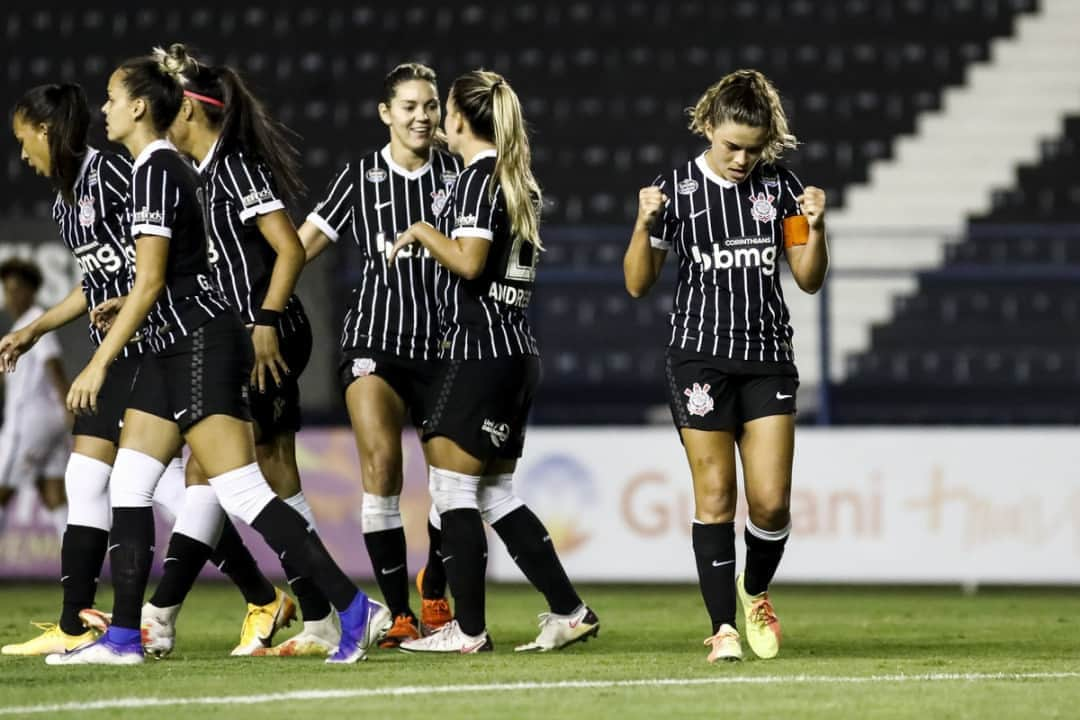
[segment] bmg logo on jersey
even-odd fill
[[[691,247],[692,261],[703,266],[703,270],[725,270],[733,268],[760,268],[763,275],[772,276],[776,269],[776,248],[770,236],[759,235],[724,239],[723,243],[713,243],[710,251],[704,251],[696,245]]]
[[[112,246],[94,242],[74,249],[76,261],[83,274],[90,274],[102,270],[111,273],[117,273],[124,265],[124,257]],[[127,256],[128,261],[133,267],[135,260],[135,252],[134,247],[129,248],[125,246],[122,253]]]
[[[394,233],[392,241],[387,231],[379,231],[375,236],[376,251],[389,259],[394,243],[401,233]],[[400,249],[396,258],[430,258],[430,253],[420,242],[414,242]]]

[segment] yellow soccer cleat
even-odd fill
[[[782,637],[780,623],[766,591],[753,596],[747,594],[744,585],[744,574],[740,574],[736,580],[737,595],[744,612],[746,633],[749,646],[758,657],[764,659],[774,658],[778,653]]]
[[[302,632],[273,647],[258,647],[251,655],[259,657],[326,657],[335,652],[340,641],[341,634],[337,612],[331,612],[326,618],[314,621],[304,620]]]
[[[89,629],[80,635],[67,635],[57,624],[33,622],[33,625],[42,631],[37,637],[22,643],[4,645],[0,650],[0,654],[16,656],[35,656],[66,653],[90,644],[97,640],[101,633]]]
[[[730,625],[723,623],[715,635],[705,639],[704,644],[711,647],[707,660],[712,664],[718,661],[737,662],[742,660],[743,656],[739,633]]]
[[[296,614],[296,603],[280,589],[275,588],[275,599],[271,603],[261,606],[248,604],[248,610],[243,624],[240,642],[231,652],[231,656],[251,656],[257,649],[270,647],[273,637],[278,630],[291,624]]]

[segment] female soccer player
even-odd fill
[[[399,505],[402,482],[401,434],[407,414],[418,429],[424,416],[424,402],[438,371],[439,341],[436,263],[427,251],[406,252],[389,266],[386,259],[397,235],[418,221],[435,222],[445,206],[460,167],[456,158],[435,146],[441,113],[434,70],[414,62],[396,66],[385,78],[379,112],[389,131],[389,144],[344,167],[299,231],[310,260],[348,232],[360,250],[362,261],[341,336],[342,359],[340,377],[361,460],[364,537],[378,584],[396,621],[383,644],[390,647],[420,636],[420,629],[433,630],[450,620],[449,606],[444,598],[441,561],[430,562],[424,573],[421,618],[410,609],[406,542]],[[429,525],[429,536],[438,537]]]
[[[13,372],[20,357],[32,351],[38,341],[52,331],[85,315],[88,307],[126,293],[130,281],[123,220],[130,177],[130,164],[119,155],[87,146],[90,112],[84,93],[78,84],[47,84],[30,89],[16,103],[13,110],[13,132],[21,148],[22,158],[40,175],[50,179],[57,191],[52,210],[61,238],[74,255],[82,271],[82,280],[64,300],[0,340],[0,356],[5,372]],[[137,340],[127,344],[109,370],[102,389],[98,413],[75,418],[73,448],[64,472],[64,489],[69,500],[66,527],[61,544],[62,609],[58,623],[45,625],[42,633],[27,642],[3,646],[3,654],[37,655],[69,651],[93,641],[99,634],[82,623],[79,613],[97,627],[107,625],[107,617],[93,609],[97,581],[106,551],[110,521],[108,486],[119,433],[119,424],[143,346]],[[172,464],[153,498],[175,517],[183,498],[183,470],[178,462]],[[97,347],[103,336],[90,325],[91,342]]]
[[[309,360],[312,344],[311,326],[299,299],[293,292],[306,255],[284,205],[302,191],[295,149],[288,142],[285,129],[274,121],[233,68],[200,64],[179,43],[170,48],[171,59],[179,66],[184,97],[168,136],[179,150],[199,164],[210,243],[209,260],[217,286],[250,329],[256,356],[250,391],[258,464],[277,494],[315,526],[314,515],[301,490],[295,451],[295,435],[300,427],[299,377]],[[159,639],[163,650],[171,644],[177,612],[212,549],[174,534],[168,553],[178,561],[167,566],[164,578],[143,612],[144,634]],[[326,597],[285,558],[282,565],[302,608],[305,631],[288,642],[306,653],[329,655],[337,645],[339,632]],[[292,614],[291,601],[279,593],[267,602],[254,604],[234,655],[250,655],[265,649],[274,630]],[[205,479],[197,462],[189,462],[189,472],[205,490]]]
[[[493,649],[485,620],[486,543],[482,521],[490,522],[530,581],[546,596],[551,612],[543,615],[539,637],[516,650],[552,650],[596,634],[600,628],[596,615],[581,601],[565,573],[543,524],[512,491],[512,474],[523,447],[526,420],[540,372],[539,354],[526,315],[540,249],[538,229],[541,194],[530,168],[529,144],[518,98],[507,82],[494,72],[474,71],[459,77],[450,89],[445,126],[449,147],[467,163],[438,219],[439,226],[453,225],[448,236],[427,222],[415,222],[397,237],[388,258],[391,266],[405,250],[428,251],[447,272],[441,298],[443,361],[423,425],[432,500],[441,517],[443,563],[455,601],[455,619],[431,636],[402,643],[401,648],[414,652],[471,653]]]
[[[176,77],[181,69],[174,56],[162,59],[146,57],[126,61],[111,74],[104,111],[109,139],[124,145],[134,158],[129,218],[136,251],[134,282],[127,299],[90,363],[72,383],[67,405],[76,413],[94,409],[108,366],[144,321],[150,350],[141,363],[126,413],[111,484],[113,514],[111,563],[116,598],[112,625],[100,640],[73,653],[48,656],[49,664],[135,664],[144,660],[139,632],[140,610],[152,556],[153,518],[148,502],[166,461],[186,441],[226,511],[253,526],[280,555],[286,554],[318,585],[341,615],[342,635],[337,650],[327,662],[357,662],[390,625],[389,611],[360,592],[333,561],[319,539],[300,514],[272,493],[256,462],[247,396],[253,357],[250,335],[211,280],[197,175],[164,138],[183,101],[183,90]]]
[[[775,163],[783,150],[795,146],[777,91],[759,71],[741,70],[727,75],[705,92],[691,112],[690,128],[710,141],[710,149],[640,190],[638,216],[624,261],[625,287],[634,298],[645,295],[656,281],[668,251],[674,249],[679,266],[666,368],[671,410],[689,461],[696,500],[692,537],[701,590],[712,624],[708,662],[743,658],[735,620],[735,595],[743,607],[748,643],[757,656],[769,659],[777,654],[782,633],[767,590],[780,561],[790,529],[789,503],[794,441],[795,394],[798,383],[791,341],[793,334],[779,279],[778,256],[783,248],[797,286],[812,294],[822,287],[829,263],[824,224],[825,196],[822,190],[802,184],[789,170]],[[744,572],[735,579],[734,518],[737,496],[735,446],[742,458],[749,514],[745,534],[747,552]]]

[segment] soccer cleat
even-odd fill
[[[432,634],[452,620],[453,614],[445,597],[430,599],[423,597],[423,580],[426,570],[426,566],[419,571],[416,580],[416,585],[421,597],[421,612],[419,620],[419,630],[422,636],[427,636]]]
[[[393,624],[393,620],[388,608],[358,592],[356,597],[346,610],[340,613],[341,638],[337,648],[325,662],[333,664],[344,664],[355,663],[366,659],[368,649],[383,639]]]
[[[16,656],[36,656],[68,652],[93,643],[101,634],[90,629],[79,635],[70,635],[66,633],[56,624],[34,622],[33,625],[42,631],[39,635],[22,643],[4,645],[0,650],[0,654]]]
[[[156,659],[162,659],[170,654],[174,648],[175,642],[175,622],[181,608],[179,604],[163,608],[159,608],[150,603],[146,603],[141,610],[140,631],[142,645],[145,653]]]
[[[704,645],[712,647],[707,658],[708,662],[714,663],[720,660],[731,662],[741,661],[743,657],[739,633],[731,625],[723,623],[715,635],[705,639]]]
[[[464,633],[456,620],[452,620],[430,636],[404,642],[399,645],[400,650],[411,653],[444,653],[467,654],[492,651],[494,648],[492,640],[486,630],[476,636],[471,636]]]
[[[79,619],[86,628],[90,629],[102,634],[106,632],[112,621],[112,614],[103,612],[93,608],[87,608],[80,611],[78,614]]]
[[[737,595],[743,608],[748,645],[759,658],[766,659],[774,658],[778,653],[782,637],[780,624],[767,592],[752,596],[747,594],[744,585],[744,574],[740,574],[736,580]]]
[[[341,634],[336,613],[330,613],[325,619],[314,621],[304,621],[302,631],[296,635],[273,647],[268,648],[260,647],[253,652],[252,656],[269,657],[292,657],[311,656],[326,657],[335,652],[340,642]]]
[[[61,654],[50,654],[45,657],[47,665],[82,665],[86,664],[103,665],[129,665],[140,664],[144,662],[143,650],[138,631],[110,627],[109,631],[95,642],[73,651]]]
[[[544,652],[561,649],[576,642],[585,642],[589,637],[598,637],[599,621],[595,613],[583,604],[575,612],[568,615],[561,615],[553,613],[543,613],[539,615],[540,633],[534,641],[516,647],[514,652]]]
[[[408,615],[400,614],[394,620],[393,625],[384,638],[379,644],[379,648],[388,649],[396,648],[403,642],[421,637],[420,633],[416,625],[416,619]]]
[[[296,606],[294,601],[280,589],[275,588],[275,598],[271,603],[260,606],[249,603],[241,634],[240,643],[231,651],[230,656],[250,656],[259,648],[271,647],[273,636],[283,627],[290,625],[296,614]]]

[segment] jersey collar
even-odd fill
[[[726,189],[734,188],[738,184],[725,179],[715,172],[708,164],[704,152],[701,155],[696,158],[695,162],[698,167],[706,178]]]
[[[214,142],[210,148],[206,156],[197,164],[197,170],[201,175],[207,169],[213,160],[220,143],[220,135]]]
[[[396,163],[392,158],[390,151],[390,145],[388,144],[381,149],[380,154],[390,169],[397,174],[403,176],[409,180],[413,180],[420,177],[429,171],[431,167],[431,155],[429,150],[429,161],[415,171],[410,171]]]
[[[175,147],[166,139],[157,139],[146,146],[135,159],[133,165],[133,171],[137,169],[141,164],[145,163],[154,152],[164,149],[170,149],[175,151]]]
[[[497,151],[494,149],[488,149],[478,152],[466,165],[470,166],[483,159],[497,157]]]

